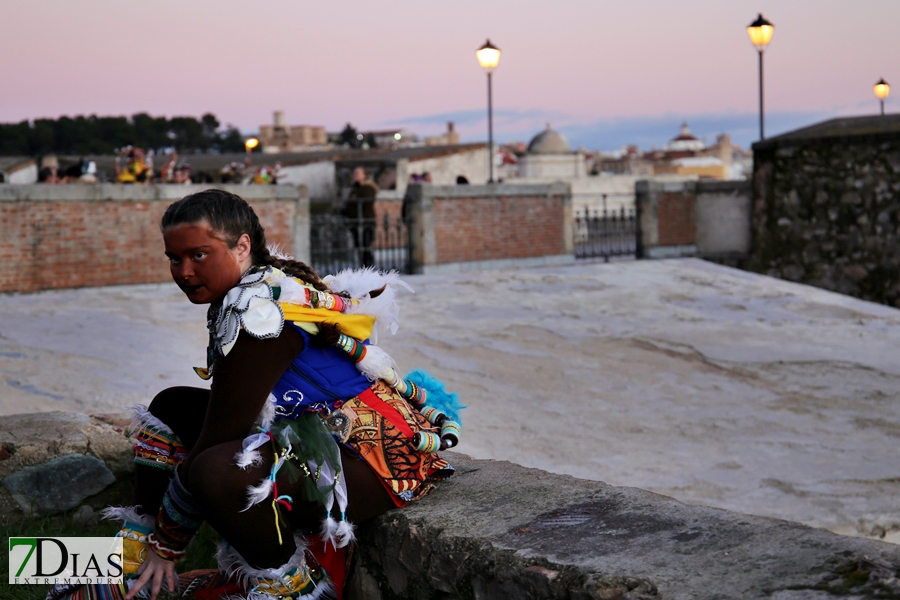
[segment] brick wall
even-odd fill
[[[433,204],[435,231],[436,256],[438,264],[497,259],[534,257],[565,254],[563,231],[568,224],[563,221],[564,197],[558,196],[534,196],[475,197],[434,199]]]
[[[684,256],[696,256],[716,260],[740,260],[750,252],[750,184],[746,181],[687,181],[675,182],[640,180],[635,185],[636,204],[639,223],[637,258],[670,258]]]
[[[665,192],[660,194],[657,199],[658,203],[657,209],[659,233],[659,246],[665,246],[690,245],[695,243],[694,206],[694,193],[683,193]]]
[[[569,185],[557,182],[553,184],[527,184],[449,185],[411,184],[406,193],[408,216],[411,222],[410,251],[413,272],[424,273],[486,268],[503,268],[509,266],[534,266],[574,262],[571,192]]]
[[[0,274],[0,292],[27,292],[49,289],[161,282],[170,281],[170,276],[158,224],[167,206],[187,193],[204,189],[208,186],[143,186],[87,185],[53,186],[38,185],[16,186],[0,186],[0,264],[5,265]],[[246,188],[235,186],[234,192],[244,196],[256,210],[271,242],[281,244],[289,253],[294,251],[294,226],[298,193],[290,187],[288,193],[276,190],[276,186],[257,186]]]

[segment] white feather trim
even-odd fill
[[[326,546],[330,543],[337,549],[336,535],[338,527],[338,522],[329,515],[329,516],[323,519],[320,532],[322,540]]]
[[[354,535],[355,526],[348,521],[344,520],[339,522],[335,534],[338,542],[337,544],[337,548],[345,547],[351,542],[355,540],[355,533]]]
[[[369,344],[366,348],[366,353],[364,357],[361,361],[356,363],[357,369],[371,381],[376,381],[380,379],[384,379],[390,383],[395,379],[395,373],[398,368],[394,360],[384,350],[377,346]]]
[[[327,276],[324,281],[332,291],[347,293],[352,298],[359,301],[357,305],[352,305],[346,310],[346,314],[363,314],[376,317],[377,329],[373,330],[372,341],[377,343],[377,330],[389,331],[394,335],[399,327],[399,306],[396,302],[396,287],[401,286],[414,293],[413,289],[400,278],[400,274],[394,270],[384,274],[371,267],[365,269],[351,270],[344,270],[335,275]],[[371,298],[370,292],[384,289],[377,297]]]
[[[267,249],[270,255],[275,258],[281,260],[294,260],[293,256],[284,252],[282,244],[268,244]]]
[[[251,431],[255,431],[259,428],[266,430],[270,428],[275,418],[277,399],[270,393],[260,412],[255,421],[254,426]]]
[[[247,493],[248,504],[246,506],[241,512],[245,511],[253,506],[262,502],[268,498],[272,494],[273,488],[273,482],[267,477],[261,481],[257,486],[248,486]]]
[[[152,527],[156,524],[156,519],[155,515],[142,515],[137,513],[138,506],[132,506],[128,507],[108,507],[100,511],[101,518],[108,520],[119,520],[123,522],[130,522],[147,527]]]
[[[234,458],[237,466],[245,470],[250,467],[257,467],[262,465],[263,459],[260,453],[256,450],[252,450],[248,451],[240,451],[235,453]]]
[[[296,550],[286,564],[278,568],[260,569],[250,566],[237,551],[225,542],[220,543],[216,557],[219,569],[229,578],[237,581],[248,587],[256,585],[260,579],[281,579],[294,568],[305,566],[305,560],[304,556],[307,546],[305,539],[296,533],[294,537]],[[312,593],[302,596],[297,600],[320,600],[337,597],[333,585],[329,580],[319,584]],[[251,590],[246,596],[232,596],[228,598],[244,600],[272,600],[272,596]]]
[[[132,414],[132,420],[128,428],[130,432],[134,432],[146,427],[152,427],[163,433],[176,437],[174,433],[169,427],[150,412],[147,406],[138,404],[127,408]]]

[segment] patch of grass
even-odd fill
[[[0,600],[45,600],[49,585],[8,585],[8,541],[10,537],[112,537],[120,530],[120,523],[102,520],[86,524],[74,522],[70,513],[64,513],[59,515],[29,518],[8,519],[0,522],[0,532],[7,541],[5,547],[0,549]],[[176,571],[183,572],[198,569],[216,568],[215,555],[220,536],[205,523],[198,532],[188,549],[187,556],[176,565]]]
[[[864,557],[856,560],[842,561],[835,559],[830,560],[826,574],[818,584],[811,586],[792,586],[788,589],[800,590],[807,589],[822,591],[834,596],[851,596],[855,598],[870,598],[882,600],[900,600],[900,590],[894,583],[900,574],[891,567],[875,563]],[[842,556],[848,556],[845,550]]]

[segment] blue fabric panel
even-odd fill
[[[317,404],[322,404],[330,410],[336,400],[346,400],[358,395],[371,385],[367,378],[358,371],[353,361],[338,347],[314,347],[311,343],[311,336],[305,331],[294,326],[304,338],[304,348],[273,388],[272,392],[278,402],[277,417],[288,418],[298,416],[305,409]]]

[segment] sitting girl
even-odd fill
[[[161,589],[177,590],[175,564],[204,520],[224,539],[218,552],[219,572],[203,578],[180,578],[185,596],[203,589],[203,597],[233,596],[259,600],[271,598],[323,598],[339,596],[343,573],[327,574],[321,563],[353,540],[354,525],[426,495],[453,470],[435,451],[458,444],[460,430],[457,399],[423,371],[401,378],[392,359],[373,343],[378,329],[397,330],[397,311],[393,286],[404,285],[395,274],[348,270],[322,280],[306,264],[271,255],[256,214],[242,198],[223,190],[207,190],[178,200],[165,211],[161,226],[173,279],[193,304],[209,304],[207,325],[210,335],[206,367],[195,369],[202,378],[211,380],[210,390],[178,386],[159,393],[147,409],[138,406],[133,507],[108,509],[107,516],[122,518],[126,583],[87,597],[84,590],[56,589],[50,598],[155,598]]]

